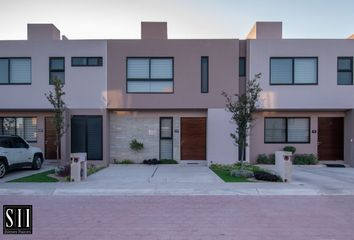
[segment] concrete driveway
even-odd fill
[[[340,191],[344,189],[349,189],[353,188],[354,184],[354,168],[347,167],[345,168],[339,168],[327,167],[324,165],[318,164],[320,165],[303,165],[293,166],[293,181],[289,184],[316,188],[320,190],[327,191]],[[270,165],[258,165],[267,169],[274,170],[274,166]]]
[[[225,183],[206,166],[168,165],[149,166],[143,165],[110,165],[110,166],[88,177],[88,180],[77,183],[62,182],[54,183],[4,183],[0,184],[0,195],[39,195],[78,196],[82,195],[91,196],[105,196],[168,195],[182,196],[207,195],[234,195],[273,196],[277,195],[306,196],[331,195],[354,195],[354,168],[329,168],[322,166],[294,166],[294,181],[290,183],[255,182],[243,183]],[[264,166],[271,169],[273,166]]]
[[[5,182],[20,178],[28,176],[34,174],[50,170],[55,168],[56,167],[56,163],[55,162],[47,161],[49,162],[45,161],[44,162],[41,169],[39,170],[32,170],[30,167],[26,168],[13,170],[7,173],[6,174],[3,178],[0,179],[0,183],[5,183]]]

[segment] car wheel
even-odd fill
[[[33,164],[32,168],[36,170],[37,170],[41,169],[42,164],[42,160],[41,157],[40,157],[37,155],[35,155],[33,160]]]
[[[4,176],[6,172],[6,166],[4,162],[2,161],[0,161],[0,178],[4,177]]]

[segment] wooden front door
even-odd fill
[[[206,118],[202,117],[182,117],[181,120],[181,160],[206,160]]]
[[[319,117],[318,120],[318,160],[343,160],[344,156],[344,117]]]
[[[45,117],[45,159],[56,159],[56,136],[54,123],[53,121],[53,117]]]

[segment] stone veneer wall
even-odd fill
[[[193,111],[163,111],[159,110],[155,111],[147,110],[142,111],[115,111],[110,113],[110,161],[114,162],[115,160],[120,161],[128,159],[138,163],[142,162],[144,159],[155,158],[159,159],[159,131],[160,117],[173,117],[173,158],[178,161],[180,160],[180,117],[195,117],[206,116],[206,111],[201,110]],[[134,138],[143,143],[144,147],[141,151],[137,152],[132,151],[129,145],[132,139]]]

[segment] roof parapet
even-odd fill
[[[141,22],[141,39],[167,39],[167,22]]]
[[[27,24],[27,40],[60,40],[60,32],[58,28],[53,24]]]
[[[282,22],[256,22],[247,36],[247,39],[282,39]]]

